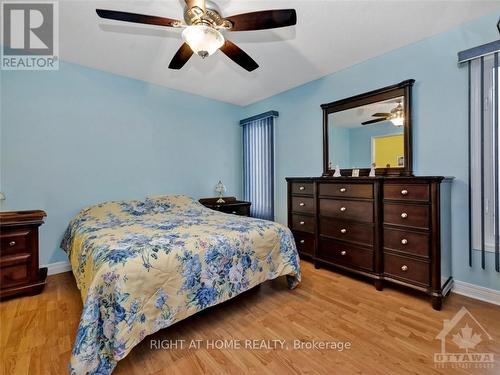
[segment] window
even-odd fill
[[[239,122],[243,125],[243,149],[244,195],[244,199],[252,203],[250,210],[250,216],[268,220],[274,220],[274,119],[278,116],[277,112],[271,111]]]
[[[469,159],[470,163],[469,176],[470,202],[471,250],[478,250],[482,251],[481,266],[485,269],[485,252],[495,252],[495,269],[499,271],[499,185],[500,166],[499,151],[499,91],[499,73],[498,52],[484,54],[484,48],[480,56],[468,59],[469,97]]]

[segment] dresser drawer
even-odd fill
[[[384,192],[384,199],[394,200],[417,201],[429,201],[430,193],[429,189],[429,185],[425,184],[384,184],[383,190]]]
[[[30,274],[28,264],[19,264],[0,268],[0,284],[2,288],[6,288],[17,284],[21,284],[29,282],[29,278]]]
[[[373,245],[373,224],[364,224],[347,221],[338,220],[326,217],[321,217],[319,224],[319,234],[333,237],[342,240],[362,243],[368,245]]]
[[[23,252],[24,253],[13,254],[15,255],[1,256],[0,259],[0,268],[7,267],[20,264],[30,263],[31,261],[31,255],[32,254]]]
[[[312,216],[300,215],[296,214],[292,214],[292,230],[302,231],[303,232],[314,233],[315,225],[315,218]]]
[[[429,207],[426,205],[417,205],[395,204],[386,203],[384,206],[384,223],[389,224],[412,227],[427,229],[429,228]]]
[[[228,205],[230,206],[221,206],[219,209],[220,212],[237,215],[244,216],[249,216],[250,214],[250,206],[246,205],[236,205],[232,206]]]
[[[5,230],[5,229],[0,232],[0,254],[4,255],[5,254],[15,253],[19,251],[25,250],[30,244],[30,230],[24,229],[13,229]]]
[[[315,239],[314,235],[306,233],[301,232],[293,231],[293,234],[295,239],[298,252],[305,255],[312,256],[314,255]]]
[[[3,288],[20,283],[23,283],[29,281],[30,276],[31,258],[31,254],[25,253],[20,254],[5,256],[0,257],[0,284]]]
[[[384,228],[384,248],[387,249],[399,251],[425,257],[429,257],[429,241],[430,239],[428,234]]]
[[[331,199],[320,199],[319,204],[319,210],[320,216],[325,216],[334,217],[340,220],[352,220],[371,223],[373,222],[373,203],[371,202],[354,201]]]
[[[400,279],[425,285],[429,285],[429,270],[430,264],[424,261],[420,261],[396,255],[384,253],[384,273],[389,276],[393,276]]]
[[[328,239],[321,238],[317,256],[318,259],[349,266],[351,266],[367,270],[373,270],[373,251],[356,246],[343,243]]]
[[[337,197],[360,198],[364,198],[373,199],[373,184],[354,184],[332,183],[321,183],[319,186],[319,195],[333,196]]]
[[[291,198],[292,210],[292,212],[307,213],[314,213],[314,200],[313,198],[303,197],[297,197],[295,196]]]
[[[305,194],[312,195],[314,190],[314,186],[312,182],[292,182],[291,185],[291,193],[294,194]]]

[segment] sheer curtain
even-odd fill
[[[242,120],[243,132],[244,170],[244,199],[252,203],[250,211],[252,217],[270,220],[274,220],[274,123],[277,113],[273,112],[257,116],[246,120]]]
[[[469,87],[469,187],[470,219],[470,250],[481,250],[481,268],[486,268],[486,252],[495,252],[495,269],[500,272],[499,245],[499,179],[500,171],[499,148],[499,70],[499,61],[498,51],[500,43],[496,42],[459,53],[459,58],[469,52],[467,58],[459,62],[467,63]],[[472,267],[472,257],[470,253],[469,262]]]

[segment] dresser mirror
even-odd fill
[[[411,108],[411,91],[414,80],[408,80],[398,84],[337,101],[322,105],[323,113],[323,176],[331,176],[336,165],[340,167],[342,176],[351,176],[352,169],[360,169],[360,176],[368,175],[373,165],[376,175],[412,175]]]

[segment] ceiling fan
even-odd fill
[[[128,22],[178,28],[184,28],[182,35],[184,42],[169,64],[170,69],[181,69],[191,57],[195,53],[204,58],[213,54],[219,49],[228,57],[249,72],[254,70],[260,66],[246,53],[232,42],[225,39],[221,31],[245,31],[271,29],[295,25],[297,21],[295,9],[267,10],[235,15],[223,18],[214,2],[202,0],[185,0],[184,21],[162,17],[111,10],[96,9],[98,16],[102,18]]]
[[[389,120],[396,126],[404,126],[404,109],[400,101],[397,106],[393,109],[392,109],[390,113],[385,112],[381,112],[373,114],[372,117],[377,117],[379,118],[366,121],[361,123],[361,125],[367,125]]]

